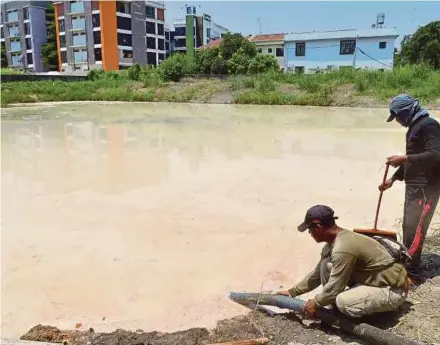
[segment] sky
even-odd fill
[[[205,0],[203,1],[165,1],[166,7],[166,21],[171,24],[176,18],[185,18],[185,4],[196,6],[198,14],[206,13],[211,15],[213,21],[229,29],[233,32],[239,32],[245,35],[259,33],[258,18],[260,19],[262,33],[277,33],[293,31],[352,29],[366,29],[376,22],[377,13],[385,13],[385,25],[389,28],[395,26],[400,36],[395,43],[398,48],[403,35],[415,32],[417,28],[435,20],[440,20],[440,1],[337,1],[213,1]]]

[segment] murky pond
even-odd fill
[[[217,320],[246,312],[226,298],[230,291],[253,291],[289,288],[314,265],[321,248],[306,234],[300,234],[295,230],[308,207],[318,203],[330,204],[336,211],[341,225],[347,227],[372,227],[384,157],[404,150],[404,131],[395,124],[386,124],[386,110],[336,109],[207,105],[129,104],[65,104],[2,110],[4,114],[23,118],[2,122],[2,336],[17,337],[38,323],[72,329],[78,322],[101,331],[118,328],[170,331],[192,326],[213,326]],[[403,184],[398,184],[384,196],[380,228],[392,228],[401,215],[403,200]]]

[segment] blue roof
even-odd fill
[[[340,39],[361,37],[363,38],[368,37],[393,37],[397,38],[399,36],[396,29],[375,29],[373,28],[371,29],[362,30],[354,29],[327,31],[296,32],[292,32],[286,35],[284,39],[286,41],[302,41],[317,40]]]

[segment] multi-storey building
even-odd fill
[[[1,43],[6,54],[9,66],[31,70],[38,72],[46,71],[40,56],[41,47],[47,40],[47,32],[46,9],[49,1],[2,1],[1,6]]]
[[[195,8],[188,7],[186,18],[177,20],[173,23],[174,29],[171,33],[171,50],[177,52],[185,53],[188,49],[193,50],[203,46],[214,40],[221,38],[228,30],[228,29],[214,22],[209,14],[205,14],[198,16],[196,15]]]
[[[147,64],[156,65],[166,58],[165,37],[165,7],[164,2],[152,1],[124,1],[103,0],[99,1],[63,1],[55,2],[55,10],[58,45],[60,71],[90,70],[96,68],[101,68],[107,71],[120,69],[129,67],[136,63],[143,65]]]

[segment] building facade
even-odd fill
[[[285,36],[284,43],[285,70],[300,73],[319,73],[324,71],[342,68],[387,70],[393,68],[394,43],[398,35],[395,29],[375,28],[365,30],[344,30],[320,32],[306,32],[290,33]]]
[[[46,9],[49,1],[2,1],[1,6],[1,43],[6,54],[9,67],[20,68],[37,72],[41,72],[45,71],[45,67],[42,62],[40,53],[42,45],[47,42],[47,32]]]
[[[195,10],[189,11],[185,19],[176,20],[173,24],[174,30],[171,31],[171,51],[185,53],[189,50],[193,50],[208,44],[212,41],[221,38],[224,34],[228,32],[228,29],[214,22],[209,14],[204,14],[198,17],[195,13]]]
[[[284,69],[284,40],[286,33],[282,33],[278,34],[270,34],[258,35],[252,36],[249,40],[255,44],[259,53],[267,54],[275,56],[279,65],[281,69]]]
[[[55,12],[58,43],[59,71],[85,71],[97,68],[101,68],[107,71],[127,68],[137,63],[141,65],[157,65],[166,58],[165,37],[165,7],[164,2],[147,1],[124,1],[103,0],[99,1],[65,1],[55,2]]]

